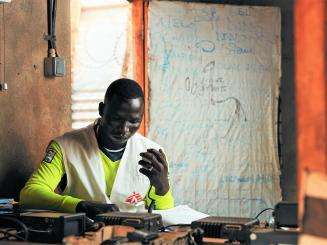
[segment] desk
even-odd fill
[[[103,241],[109,239],[113,237],[118,236],[127,237],[127,232],[131,232],[135,229],[131,227],[121,226],[107,226],[102,228],[96,232],[87,232],[84,237],[80,237],[72,236],[65,239],[69,244],[77,245],[92,244],[99,244]],[[183,228],[179,228],[171,232],[160,233],[158,238],[152,241],[151,241],[150,245],[174,244],[178,245],[187,244],[188,235],[190,230],[184,227]],[[204,238],[204,244],[211,245],[217,245],[226,244],[227,240],[226,239],[210,238]],[[134,244],[142,244],[137,242],[128,242],[124,243],[119,244],[125,244],[129,245]]]
[[[135,231],[135,228],[132,227],[115,225],[116,226],[106,226],[101,228],[97,231],[91,232],[86,232],[84,236],[69,236],[64,239],[65,243],[63,244],[78,245],[100,245],[103,241],[117,237],[127,237],[127,233]],[[251,240],[250,244],[253,245],[270,244],[278,241],[285,244],[297,244],[298,232],[296,231],[285,231],[281,230],[275,231],[273,229],[265,228],[254,228],[250,237],[255,238]],[[191,229],[188,227],[179,227],[174,230],[170,232],[159,233],[159,237],[149,243],[151,245],[156,245],[169,244],[174,245],[191,244],[187,242],[190,240]],[[204,244],[211,245],[232,244],[234,243],[228,243],[227,239],[211,238],[204,238],[203,240]],[[17,245],[32,244],[38,245],[47,243],[15,242],[17,241],[0,241],[0,245],[3,244]],[[119,244],[126,244],[130,245],[135,244],[142,244],[139,242],[122,242]]]
[[[77,237],[73,236],[65,238],[65,244],[76,245],[98,245],[102,242],[115,236],[126,236],[128,231],[133,231],[134,228],[130,227],[108,226],[102,228],[96,232],[87,232],[85,236],[81,237]],[[275,232],[270,230],[261,230],[261,232],[257,232],[257,240],[251,241],[250,245],[255,245],[270,244],[277,240],[282,239],[284,244],[297,244],[298,233],[294,232],[289,232],[279,231]],[[159,234],[159,238],[156,239],[151,242],[150,245],[174,244],[178,245],[187,244],[186,240],[187,232],[177,231],[179,232],[163,233]],[[217,245],[230,244],[225,239],[211,238],[204,238],[204,244],[209,245]],[[0,241],[0,245],[10,244],[11,245],[37,245],[48,244],[46,243],[18,242],[15,241]],[[143,243],[137,242],[126,242],[119,244],[134,245],[140,245]]]

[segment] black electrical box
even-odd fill
[[[71,214],[65,213],[60,213],[48,211],[36,211],[34,212],[30,212],[20,213],[17,218],[21,220],[29,229],[29,241],[38,242],[50,242],[61,243],[63,238],[70,235],[83,235],[85,231],[85,221],[86,217],[84,213]]]
[[[163,226],[162,222],[162,218],[160,214],[143,213],[139,213],[117,212],[110,212],[108,213],[100,214],[96,216],[95,221],[102,222],[103,222],[107,225],[122,225],[129,226],[133,227],[137,229],[141,229],[147,231],[151,231],[155,232],[159,230]]]
[[[200,228],[204,230],[204,237],[217,238],[221,238],[228,239],[234,241],[239,241],[243,242],[247,240],[250,233],[249,227],[244,224],[246,224],[253,220],[249,218],[222,217],[212,216],[191,222],[191,227],[192,229],[196,228]]]
[[[51,77],[58,76],[60,77],[65,75],[65,61],[63,58],[57,57],[46,57],[44,60],[44,75],[47,77]]]
[[[276,204],[274,211],[274,215],[275,223],[276,228],[285,227],[289,227],[294,228],[298,227],[298,221],[297,217],[298,213],[298,204],[296,203],[288,202],[284,201]]]

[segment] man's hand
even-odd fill
[[[119,208],[114,204],[108,204],[96,202],[86,201],[82,201],[78,203],[76,207],[76,211],[77,213],[82,212],[87,214],[85,215],[92,219],[98,214],[109,212],[119,211]]]
[[[168,171],[168,166],[167,161],[165,155],[161,149],[158,151],[154,149],[148,149],[147,152],[140,153],[141,158],[143,159],[139,161],[139,163],[142,167],[139,171],[143,174],[147,176],[149,178],[151,185],[155,186],[156,194],[162,196],[166,194],[169,190]]]

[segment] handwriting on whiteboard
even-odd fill
[[[164,146],[170,165],[170,177],[177,204],[187,204],[200,211],[214,215],[243,216],[252,216],[263,208],[274,205],[280,197],[278,162],[276,152],[276,113],[279,82],[280,36],[280,14],[278,9],[274,8],[174,2],[150,2],[149,26],[148,69],[150,88],[150,118],[149,137],[153,139]]]

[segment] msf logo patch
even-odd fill
[[[136,192],[133,192],[132,194],[128,196],[125,200],[125,203],[137,206],[137,205],[143,201],[143,199],[140,193]]]

